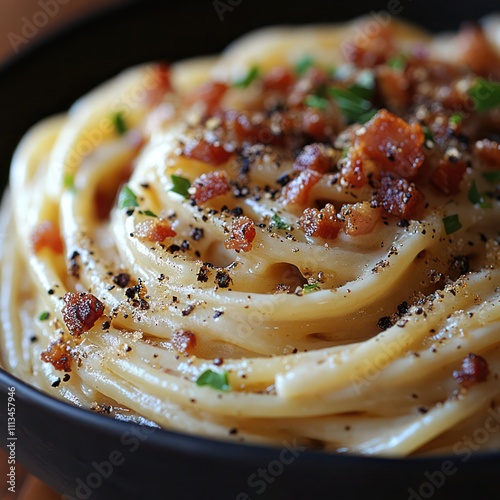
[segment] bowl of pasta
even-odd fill
[[[324,24],[283,25],[270,6],[267,16],[252,24],[245,4],[218,2],[174,7],[143,1],[84,23],[5,67],[0,90],[11,127],[0,134],[11,167],[1,211],[0,387],[9,405],[0,418],[10,456],[20,461],[67,498],[255,498],[362,498],[377,492],[379,497],[416,499],[473,493],[495,499],[499,491],[492,473],[500,464],[500,232],[500,19],[492,15],[448,33],[429,33],[397,17],[416,18],[408,5],[383,4],[378,12],[347,20],[333,16]],[[135,40],[151,34],[139,48],[101,42],[133,31]],[[195,5],[198,10],[189,42],[176,47]],[[55,82],[52,73],[70,54],[74,59]],[[167,35],[159,27],[174,15],[177,26]],[[297,21],[302,11],[294,2],[286,22]],[[36,73],[41,84],[22,100]],[[204,43],[211,21],[219,32]]]

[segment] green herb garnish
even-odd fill
[[[272,218],[272,227],[277,229],[280,230],[290,230],[291,226],[285,222],[276,214],[274,214]]]
[[[148,216],[157,218],[158,216],[153,212],[149,210],[147,210],[139,212],[141,213]]]
[[[303,76],[307,71],[307,70],[315,65],[315,63],[314,59],[310,56],[304,56],[303,58],[299,60],[295,67],[295,72],[296,72],[298,76]]]
[[[47,311],[45,311],[40,314],[38,319],[41,321],[44,321],[49,319],[50,315],[51,314]]]
[[[408,60],[407,56],[403,54],[401,54],[389,60],[387,64],[390,68],[395,70],[402,71],[406,68]]]
[[[482,177],[483,175],[484,179],[490,183],[500,183],[500,170],[496,170],[498,171],[484,172],[483,171]]]
[[[134,193],[128,186],[129,185],[124,185],[119,195],[118,204],[119,208],[123,209],[126,208],[130,208],[139,206],[138,202],[137,197]]]
[[[460,222],[458,214],[453,214],[442,219],[444,224],[445,230],[447,235],[451,234],[461,229],[462,228],[462,224]]]
[[[365,70],[360,72],[356,78],[355,83],[351,84],[348,88],[352,93],[362,98],[367,100],[371,100],[373,96],[375,89],[375,80],[373,72],[369,70]]]
[[[473,99],[476,111],[487,111],[500,106],[500,83],[494,82],[490,82],[483,78],[478,78],[474,84],[470,88],[468,92],[469,96]]]
[[[226,371],[222,372],[216,372],[209,369],[201,374],[196,381],[197,386],[204,386],[208,385],[214,389],[222,391],[229,391],[231,388],[228,379],[228,375]]]
[[[233,84],[235,87],[246,88],[259,76],[260,72],[259,67],[257,66],[252,66],[243,77],[239,79],[234,81]]]
[[[173,187],[169,190],[187,198],[189,195],[188,191],[191,185],[190,181],[184,177],[172,174],[170,177],[173,184]]]
[[[112,120],[116,133],[119,135],[123,135],[127,132],[128,128],[124,117],[123,112],[119,111],[112,114]]]
[[[303,293],[305,294],[320,290],[320,287],[318,283],[315,283],[311,284],[307,284],[303,286]]]
[[[462,122],[463,118],[463,116],[462,115],[457,113],[458,114],[453,114],[449,119],[449,123],[452,125],[456,126],[460,124]]]
[[[326,109],[328,103],[327,99],[324,98],[316,95],[309,95],[305,97],[304,103],[308,106],[320,109]]]
[[[485,201],[483,197],[480,193],[478,189],[475,181],[473,181],[469,189],[468,196],[469,201],[474,204],[478,204],[481,208],[491,208],[491,204]]]
[[[71,190],[75,190],[74,179],[74,175],[69,173],[65,173],[63,177],[63,184],[64,188]]]
[[[351,122],[355,122],[364,123],[373,117],[377,111],[372,106],[371,102],[364,98],[356,94],[357,88],[354,86],[349,89],[331,88],[330,93],[335,100],[342,114]]]

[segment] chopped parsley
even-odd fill
[[[276,214],[274,214],[272,218],[272,227],[277,229],[280,230],[290,230],[291,226],[284,221]]]
[[[351,92],[358,96],[368,100],[372,99],[375,89],[375,80],[373,72],[369,70],[363,70],[358,74],[354,83],[348,87]]]
[[[130,208],[139,206],[138,200],[136,194],[127,186],[129,185],[124,185],[119,195],[118,204],[119,208],[123,209],[126,208]]]
[[[390,68],[398,71],[402,71],[406,68],[408,60],[408,58],[405,54],[401,54],[391,59],[387,62],[387,64]]]
[[[328,103],[327,99],[324,98],[316,95],[309,95],[305,97],[304,103],[308,106],[320,109],[326,109]]]
[[[305,294],[320,290],[320,287],[318,283],[314,283],[310,284],[307,284],[303,286],[303,293]]]
[[[475,181],[473,181],[469,189],[468,196],[469,201],[474,204],[478,204],[481,208],[490,208],[491,204],[485,201],[483,197],[480,193],[478,189]]]
[[[152,217],[153,217],[157,218],[158,216],[153,212],[149,210],[144,210],[146,211],[139,211],[140,214],[145,215]]]
[[[188,191],[191,185],[190,181],[184,177],[172,174],[170,177],[173,184],[173,187],[169,190],[171,191],[185,197],[190,196]]]
[[[422,129],[424,133],[424,137],[426,142],[429,141],[434,142],[434,139],[433,134],[430,128],[426,126],[425,125]]]
[[[478,78],[468,91],[469,96],[473,99],[476,111],[487,111],[500,106],[500,82],[490,82],[483,78]]]
[[[445,230],[447,235],[451,234],[461,229],[462,227],[458,214],[455,214],[442,218]]]
[[[65,173],[63,177],[63,184],[64,188],[71,190],[75,190],[74,179],[74,175],[69,173]]]
[[[449,123],[452,125],[456,126],[458,125],[462,122],[463,118],[463,117],[461,114],[457,113],[458,114],[453,114],[449,119]]]
[[[484,179],[490,183],[500,183],[500,170],[496,170],[496,171],[487,172],[483,172],[482,177],[483,175]]]
[[[295,71],[299,77],[304,75],[308,70],[308,69],[312,67],[316,64],[315,63],[314,59],[310,56],[307,55],[298,61],[295,67]]]
[[[243,77],[234,81],[233,84],[235,87],[246,88],[256,79],[257,79],[260,74],[260,72],[259,67],[254,65],[247,72]]]
[[[50,315],[51,314],[47,311],[45,311],[40,314],[38,319],[41,321],[44,321],[49,319]]]
[[[114,113],[113,112],[112,119],[113,125],[117,134],[119,135],[123,135],[127,132],[128,128],[124,117],[123,112],[119,111]]]
[[[209,369],[201,374],[196,381],[197,386],[204,386],[208,385],[214,389],[222,391],[229,391],[231,388],[229,384],[228,378],[228,374],[226,371],[220,372],[216,372]]]
[[[372,118],[376,114],[377,110],[374,109],[371,102],[360,95],[360,93],[366,95],[367,89],[358,85],[354,84],[347,89],[343,89],[334,87],[330,89],[330,93],[335,100],[340,110],[350,123],[354,123],[355,122],[364,123]]]

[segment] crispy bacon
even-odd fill
[[[134,235],[139,238],[154,242],[163,242],[166,238],[175,237],[177,233],[170,226],[169,222],[163,219],[150,219],[138,223],[135,227]]]
[[[295,84],[289,91],[286,98],[286,103],[288,107],[293,108],[302,106],[307,95],[314,94],[318,88],[325,84],[327,80],[327,74],[323,69],[315,67],[311,67],[307,71]]]
[[[62,313],[64,321],[69,332],[73,336],[78,337],[92,328],[95,323],[104,313],[105,306],[99,299],[92,294],[88,293],[73,293],[69,292],[64,295],[64,301],[65,305],[62,309]]]
[[[67,372],[71,372],[72,356],[70,346],[61,338],[56,341],[51,343],[46,350],[41,353],[41,357],[42,361],[52,364],[55,370]]]
[[[226,194],[229,189],[229,180],[225,171],[214,171],[202,175],[195,180],[192,185],[195,189],[195,193],[191,196],[197,204],[201,204],[218,196]]]
[[[489,165],[496,166],[500,166],[500,145],[498,142],[487,139],[483,139],[476,142],[474,148],[474,153],[485,163]]]
[[[185,330],[177,331],[173,333],[171,341],[172,346],[179,352],[189,356],[196,346],[196,336],[193,332]]]
[[[403,72],[394,70],[386,66],[382,66],[378,68],[377,77],[377,88],[384,103],[390,108],[399,111],[405,110],[411,104],[411,99],[410,84],[406,76]]]
[[[308,237],[318,237],[328,239],[332,239],[336,238],[342,226],[341,220],[337,217],[335,207],[331,204],[327,204],[323,209],[319,210],[315,208],[306,208],[303,213],[298,222],[299,226]]]
[[[423,145],[425,138],[421,126],[417,124],[409,124],[402,119],[382,108],[364,127],[365,131],[357,135],[353,147],[349,151],[346,163],[341,172],[348,182],[357,187],[362,186],[365,182],[368,168],[375,169],[375,173],[379,172],[390,173],[402,178],[410,180],[414,179],[425,159]]]
[[[31,243],[35,253],[39,253],[44,248],[49,248],[56,253],[61,254],[63,251],[63,242],[58,227],[50,221],[43,221],[35,227],[31,237]]]
[[[457,52],[460,56],[461,61],[470,67],[476,73],[483,76],[488,76],[492,74],[496,76],[500,75],[499,67],[500,59],[481,26],[477,24],[468,24],[461,30],[457,36]]]
[[[300,171],[310,169],[324,174],[331,168],[331,162],[326,150],[326,147],[322,144],[315,143],[306,146],[299,154],[296,159],[293,166],[294,169]]]
[[[210,81],[197,88],[186,96],[186,103],[189,105],[193,104],[197,102],[202,102],[204,105],[206,115],[212,115],[216,109],[220,108],[221,101],[228,89],[228,87],[225,83],[216,81]]]
[[[151,106],[155,106],[161,102],[165,93],[173,91],[172,90],[170,75],[170,65],[163,63],[158,63],[153,68],[153,87],[148,90],[147,99],[147,103]]]
[[[263,79],[264,90],[276,91],[284,93],[295,83],[296,79],[294,72],[290,68],[284,67],[276,67],[267,72]]]
[[[365,201],[351,205],[346,205],[342,207],[341,214],[343,222],[343,228],[346,233],[351,236],[357,236],[367,234],[373,231],[381,219],[382,211],[379,207],[371,207],[370,203]]]
[[[325,112],[309,107],[304,109],[301,115],[301,128],[302,132],[314,140],[319,141],[327,139],[327,129],[329,124]]]
[[[359,67],[368,68],[384,63],[394,50],[393,30],[391,26],[384,26],[379,23],[373,23],[374,28],[372,28],[372,24],[369,20],[365,25],[358,28],[358,33],[355,40],[344,42],[341,47],[344,57],[350,62]]]
[[[460,370],[454,370],[453,375],[454,379],[463,387],[468,388],[477,383],[486,381],[489,373],[489,369],[487,361],[482,357],[473,353],[469,353],[462,361],[462,365]]]
[[[197,160],[214,166],[218,166],[227,162],[233,153],[226,151],[221,143],[217,142],[209,142],[203,139],[199,141],[191,141],[185,145],[183,150],[182,155],[188,158]]]
[[[238,252],[240,251],[247,252],[252,249],[252,243],[256,235],[256,231],[254,223],[251,219],[245,216],[240,216],[233,221],[231,229],[231,235],[229,239],[225,241],[225,247],[228,249],[233,249]]]
[[[460,185],[467,167],[466,162],[462,161],[450,162],[452,161],[441,159],[438,166],[431,178],[432,183],[442,192],[445,194],[458,194],[460,191]]]
[[[423,198],[421,194],[417,189],[414,184],[405,179],[396,179],[389,176],[386,176],[381,179],[380,186],[376,194],[376,200],[388,214],[407,219],[411,218],[415,213],[420,202]]]
[[[323,175],[313,170],[308,170],[303,171],[294,179],[283,188],[282,194],[283,200],[285,203],[305,205],[307,203],[312,187],[321,180],[322,176]]]

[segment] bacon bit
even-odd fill
[[[362,26],[358,27],[362,35],[355,40],[342,43],[342,51],[345,58],[350,62],[359,67],[368,68],[384,63],[394,50],[393,31],[391,26],[384,27],[378,24],[376,30]]]
[[[154,87],[148,90],[147,101],[148,105],[152,107],[158,104],[162,101],[163,97],[167,92],[171,92],[172,90],[170,75],[170,65],[163,63],[159,63],[152,68],[153,74]]]
[[[319,210],[315,208],[306,208],[303,213],[298,222],[299,227],[303,230],[306,235],[310,237],[318,237],[328,239],[332,239],[336,238],[342,226],[342,222],[337,217],[335,207],[331,204],[327,204],[323,209]]]
[[[293,180],[284,187],[282,193],[283,201],[287,204],[297,204],[304,205],[307,203],[312,187],[321,180],[322,176],[323,175],[313,170],[304,170]]]
[[[187,355],[191,354],[192,350],[196,347],[196,336],[192,331],[178,331],[173,333],[171,341],[172,346],[179,352]]]
[[[376,226],[381,219],[382,211],[379,207],[371,207],[370,203],[365,201],[351,205],[346,205],[342,208],[341,212],[345,233],[351,236],[357,236],[367,234],[373,231]]]
[[[50,221],[43,221],[35,227],[31,237],[31,241],[34,252],[38,254],[43,248],[49,248],[56,253],[61,254],[63,251],[63,242],[58,227]]]
[[[134,233],[136,237],[153,242],[163,242],[166,238],[175,237],[177,233],[172,229],[168,221],[161,219],[151,219],[138,223],[135,227]]]
[[[237,141],[241,142],[246,141],[252,143],[270,144],[275,140],[275,136],[268,123],[264,122],[262,117],[257,117],[257,118],[248,112],[241,112],[233,110],[230,110],[225,113],[224,119],[225,125],[228,131],[232,131]]]
[[[78,337],[83,333],[91,329],[97,320],[103,315],[105,307],[103,303],[92,294],[88,293],[73,293],[69,292],[64,295],[64,301],[65,305],[62,310],[63,318],[69,332],[73,336]]]
[[[183,150],[182,155],[188,158],[198,160],[214,166],[218,166],[228,161],[233,153],[226,151],[222,145],[218,142],[214,143],[203,140],[186,144]]]
[[[226,194],[229,189],[229,181],[226,172],[222,171],[215,171],[203,174],[194,181],[192,186],[195,188],[195,193],[191,198],[195,200],[196,204],[201,204],[218,196]]]
[[[487,361],[482,357],[472,353],[469,353],[462,361],[461,370],[456,370],[452,373],[454,378],[463,388],[468,388],[477,383],[486,381],[489,373],[489,369]]]
[[[282,92],[286,92],[295,82],[296,78],[293,72],[290,68],[282,67],[276,67],[272,69],[264,76],[263,81],[264,89],[269,90]]]
[[[228,86],[224,83],[216,81],[210,81],[197,88],[186,96],[186,104],[191,105],[197,102],[203,102],[205,109],[205,114],[209,116],[213,114],[215,110],[220,108],[221,101],[228,89]]]
[[[315,93],[318,88],[325,84],[328,78],[327,74],[323,69],[316,67],[310,67],[307,71],[295,84],[287,93],[286,103],[289,108],[303,107],[303,102],[307,95]]]
[[[242,216],[235,219],[232,224],[231,231],[231,235],[229,239],[225,241],[225,249],[233,249],[238,252],[240,251],[247,252],[252,249],[252,243],[256,236],[256,232],[254,222],[249,218],[245,216]]]
[[[477,24],[468,24],[461,30],[457,36],[457,52],[460,56],[461,61],[467,65],[476,73],[483,76],[500,75],[498,68],[500,59],[491,43],[488,39],[481,26]]]
[[[330,159],[327,154],[326,147],[322,144],[318,144],[314,143],[306,146],[297,157],[293,166],[294,170],[301,171],[309,169],[324,174],[330,169]]]
[[[462,161],[453,162],[441,159],[438,166],[431,178],[432,183],[442,192],[445,194],[458,194],[460,191],[460,185],[467,167],[466,162]]]
[[[378,68],[377,79],[377,88],[381,96],[383,101],[389,107],[396,110],[401,111],[405,110],[410,105],[411,101],[410,85],[408,80],[404,74],[386,66],[382,66]]]
[[[489,165],[500,166],[500,145],[498,142],[487,139],[482,139],[484,140],[477,141],[474,147],[474,153],[485,163]]]
[[[381,179],[380,186],[376,194],[376,199],[387,213],[398,217],[408,219],[412,217],[416,210],[418,205],[423,198],[421,194],[414,185],[405,179],[397,179],[387,176]]]
[[[326,118],[324,113],[319,110],[309,107],[304,110],[302,114],[302,119],[301,128],[303,133],[309,136],[313,139],[318,141],[325,140],[327,137],[326,133],[327,123]]]
[[[365,182],[366,173],[364,167],[373,162],[379,172],[391,173],[403,178],[411,180],[415,178],[425,159],[425,153],[423,147],[425,137],[420,124],[409,124],[400,118],[382,108],[365,126],[365,132],[357,135],[354,145],[349,151],[346,163],[342,170],[343,174],[347,181],[357,187],[361,187]]]
[[[71,352],[70,347],[62,338],[57,341],[53,342],[48,346],[47,350],[41,353],[41,357],[42,361],[52,364],[55,370],[67,372],[71,372],[72,355]]]

